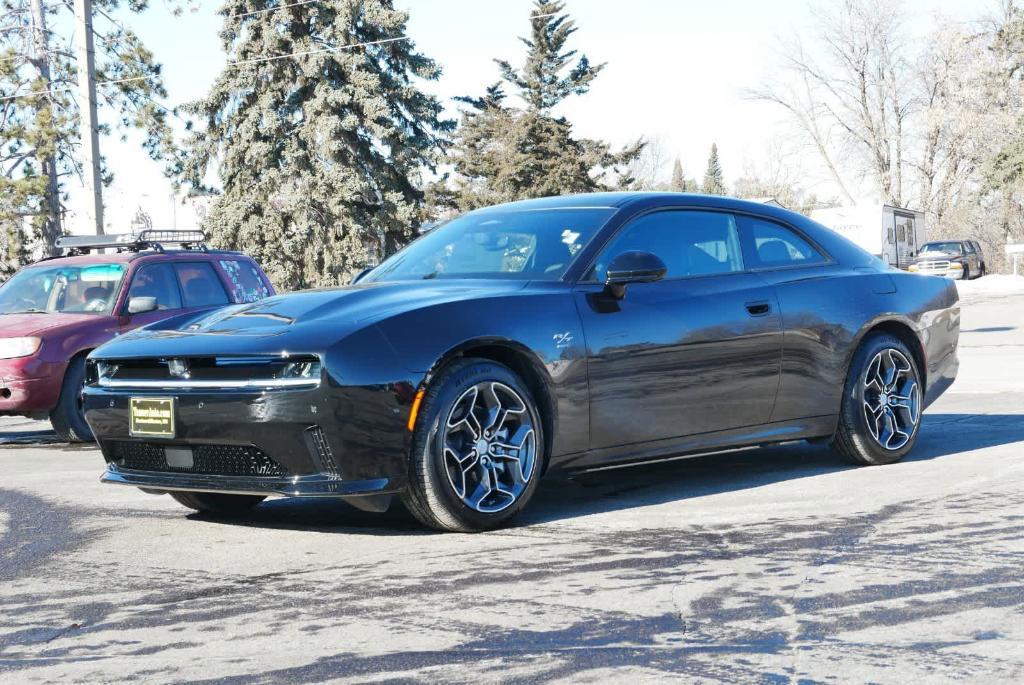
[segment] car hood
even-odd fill
[[[384,282],[306,291],[274,296],[255,303],[227,307],[197,316],[181,316],[137,330],[102,347],[92,356],[112,358],[118,357],[193,356],[279,352],[318,352],[359,329],[400,313],[452,301],[490,297],[522,290],[526,284],[520,281],[474,280],[454,280]]]
[[[919,253],[915,261],[921,261],[939,259],[951,259],[964,256],[954,252],[932,251],[928,251]]]
[[[11,337],[40,336],[45,333],[58,334],[96,325],[104,316],[96,314],[57,313],[24,313],[22,314],[0,314],[0,337]]]

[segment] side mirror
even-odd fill
[[[158,308],[157,297],[131,297],[128,303],[127,311],[129,315],[133,315],[145,313],[157,310]]]
[[[375,268],[375,266],[367,266],[360,271],[356,276],[351,279],[350,286],[356,284],[361,280]]]
[[[629,251],[617,255],[608,266],[605,284],[608,292],[617,299],[624,297],[626,285],[633,283],[646,283],[661,280],[667,272],[667,267],[661,259],[652,253],[640,251]]]

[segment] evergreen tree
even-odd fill
[[[673,192],[691,192],[692,188],[685,176],[680,159],[677,157],[674,163],[672,175],[669,187],[669,190]]]
[[[604,65],[592,65],[584,55],[573,63],[577,53],[565,47],[569,38],[577,29],[560,0],[535,0],[531,15],[531,37],[522,39],[527,48],[526,64],[519,70],[505,60],[497,60],[503,82],[491,86],[482,98],[458,98],[469,107],[463,113],[454,148],[455,177],[437,196],[464,210],[505,201],[608,189],[604,178],[637,157],[644,147],[641,142],[615,153],[606,142],[573,137],[572,125],[563,117],[555,117],[551,110],[569,96],[585,94]],[[503,84],[513,89],[526,105],[522,108],[507,105]]]
[[[416,78],[435,80],[441,71],[434,61],[419,53],[406,35],[407,13],[395,9],[393,0],[353,0],[300,4],[278,0],[227,0],[220,9],[225,18],[221,38],[231,58],[204,100],[189,106],[205,123],[205,128],[189,138],[185,174],[192,186],[200,187],[207,171],[216,165],[223,191],[204,223],[214,243],[228,247],[243,247],[263,264],[276,286],[288,289],[339,284],[365,265],[391,253],[411,238],[423,218],[419,173],[435,167],[453,123],[440,119],[442,105],[417,87]]]
[[[64,232],[63,217],[67,195],[66,180],[80,174],[78,104],[73,96],[77,81],[72,30],[74,25],[72,3],[32,0],[0,0],[0,277],[26,262],[36,248],[47,254],[55,254],[54,241]],[[94,29],[98,108],[114,112],[121,128],[140,128],[144,133],[144,146],[152,158],[175,164],[176,152],[166,110],[152,98],[165,96],[159,65],[134,32],[107,17]],[[124,5],[132,13],[147,10],[149,0],[93,0],[94,12],[107,15]],[[103,181],[110,184],[114,173],[103,165]],[[100,132],[110,134],[110,127],[103,127]]]
[[[726,191],[725,189],[724,178],[718,154],[717,144],[713,143],[711,149],[701,191],[706,194],[717,195],[724,195]]]

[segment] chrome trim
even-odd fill
[[[112,379],[101,377],[97,383],[100,387],[127,389],[253,389],[276,388],[315,388],[320,386],[320,378],[245,379],[241,380],[206,380],[186,379],[174,380]]]

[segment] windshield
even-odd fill
[[[90,264],[86,265],[38,266],[24,269],[13,276],[0,287],[0,314],[25,313],[108,313],[112,311],[125,270],[125,264]]]
[[[962,254],[962,245],[958,242],[952,241],[950,242],[940,242],[928,243],[923,246],[920,251],[923,252],[935,252],[947,254]]]
[[[499,278],[533,280],[558,280],[563,276],[575,256],[588,242],[615,210],[608,208],[590,209],[493,210],[463,215],[432,231],[389,258],[365,277],[361,282],[447,278]]]

